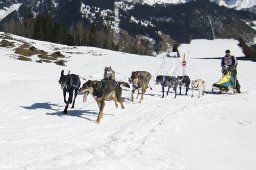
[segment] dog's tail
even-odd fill
[[[203,92],[206,92],[206,85],[204,80],[202,84],[203,86]]]
[[[128,83],[124,82],[119,82],[119,86],[122,88],[130,88],[130,85]]]

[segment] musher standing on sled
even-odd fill
[[[227,70],[227,69],[233,72],[234,72],[235,76],[236,76],[237,76],[237,63],[238,65],[236,58],[235,56],[234,58],[234,56],[230,54],[230,50],[227,50],[225,51],[226,55],[222,58],[221,63],[222,70]],[[241,93],[240,89],[240,85],[238,81],[237,77],[236,78],[236,87],[237,93]]]

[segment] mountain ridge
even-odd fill
[[[192,39],[205,38],[203,39],[226,38],[230,38],[243,39],[247,45],[252,45],[256,43],[256,32],[255,28],[256,14],[240,10],[236,10],[224,7],[206,0],[188,1],[176,1],[178,4],[162,4],[148,5],[142,1],[122,2],[117,2],[114,0],[105,0],[104,3],[100,0],[79,0],[75,1],[65,0],[60,1],[56,0],[36,1],[32,0],[28,1],[21,0],[11,1],[17,3],[22,3],[19,9],[11,13],[0,22],[0,29],[4,31],[9,31],[13,30],[12,33],[21,34],[23,30],[31,29],[30,33],[27,33],[23,36],[33,37],[40,40],[40,29],[46,31],[45,25],[39,20],[41,15],[48,15],[46,24],[55,27],[56,23],[65,28],[64,32],[67,32],[68,36],[65,41],[50,40],[48,41],[59,42],[71,45],[95,45],[95,43],[88,44],[89,39],[93,40],[93,36],[90,37],[91,33],[98,30],[108,32],[109,39],[115,46],[119,45],[118,50],[134,53],[147,54],[151,55],[155,52],[165,51],[171,48],[174,44],[187,43]],[[54,30],[51,32],[59,32],[57,28],[46,28]],[[18,26],[12,26],[13,21],[18,22]],[[97,47],[103,47],[105,42]],[[44,37],[52,37],[52,35],[47,35]],[[5,4],[12,2],[7,0]],[[15,27],[22,30],[17,31]],[[83,30],[81,33],[81,29],[86,29],[89,31]],[[90,27],[95,24],[95,28]],[[31,24],[29,28],[25,27]]]

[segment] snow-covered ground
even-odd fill
[[[100,124],[94,123],[97,117],[98,106],[90,95],[86,103],[82,103],[82,96],[78,95],[75,109],[70,109],[67,115],[62,114],[64,107],[62,92],[58,81],[62,68],[67,74],[68,70],[89,79],[102,79],[104,67],[111,65],[116,72],[116,79],[126,81],[133,70],[147,70],[154,76],[161,74],[166,74],[176,66],[176,74],[181,74],[180,59],[168,58],[161,55],[157,57],[141,56],[89,47],[71,47],[26,39],[14,35],[14,38],[24,40],[31,43],[38,48],[50,52],[57,48],[68,57],[66,67],[59,66],[54,64],[19,61],[13,58],[13,48],[0,48],[0,100],[0,170],[121,170],[242,170],[254,170],[256,166],[255,158],[256,154],[256,118],[254,105],[256,101],[256,81],[253,75],[256,70],[255,63],[248,61],[240,61],[238,66],[239,78],[244,94],[236,95],[216,95],[208,94],[200,98],[191,98],[191,90],[188,96],[182,95],[174,99],[174,93],[161,99],[161,87],[151,82],[152,90],[148,90],[142,103],[131,102],[131,89],[125,89],[123,93],[125,109],[115,108],[114,102],[107,102],[104,112],[104,116]],[[236,56],[242,55],[235,40],[217,40],[213,41],[197,40],[190,45],[184,45],[180,47],[181,52],[189,55],[186,73],[193,79],[201,78],[206,81],[208,90],[220,77],[220,59],[198,59],[202,58],[220,57],[228,47]],[[197,57],[198,51],[205,55]]]

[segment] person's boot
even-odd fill
[[[237,93],[241,93],[240,88],[238,88],[237,91]]]
[[[236,87],[237,93],[241,93],[240,89],[241,87],[239,82],[238,81],[237,79],[236,82]]]

